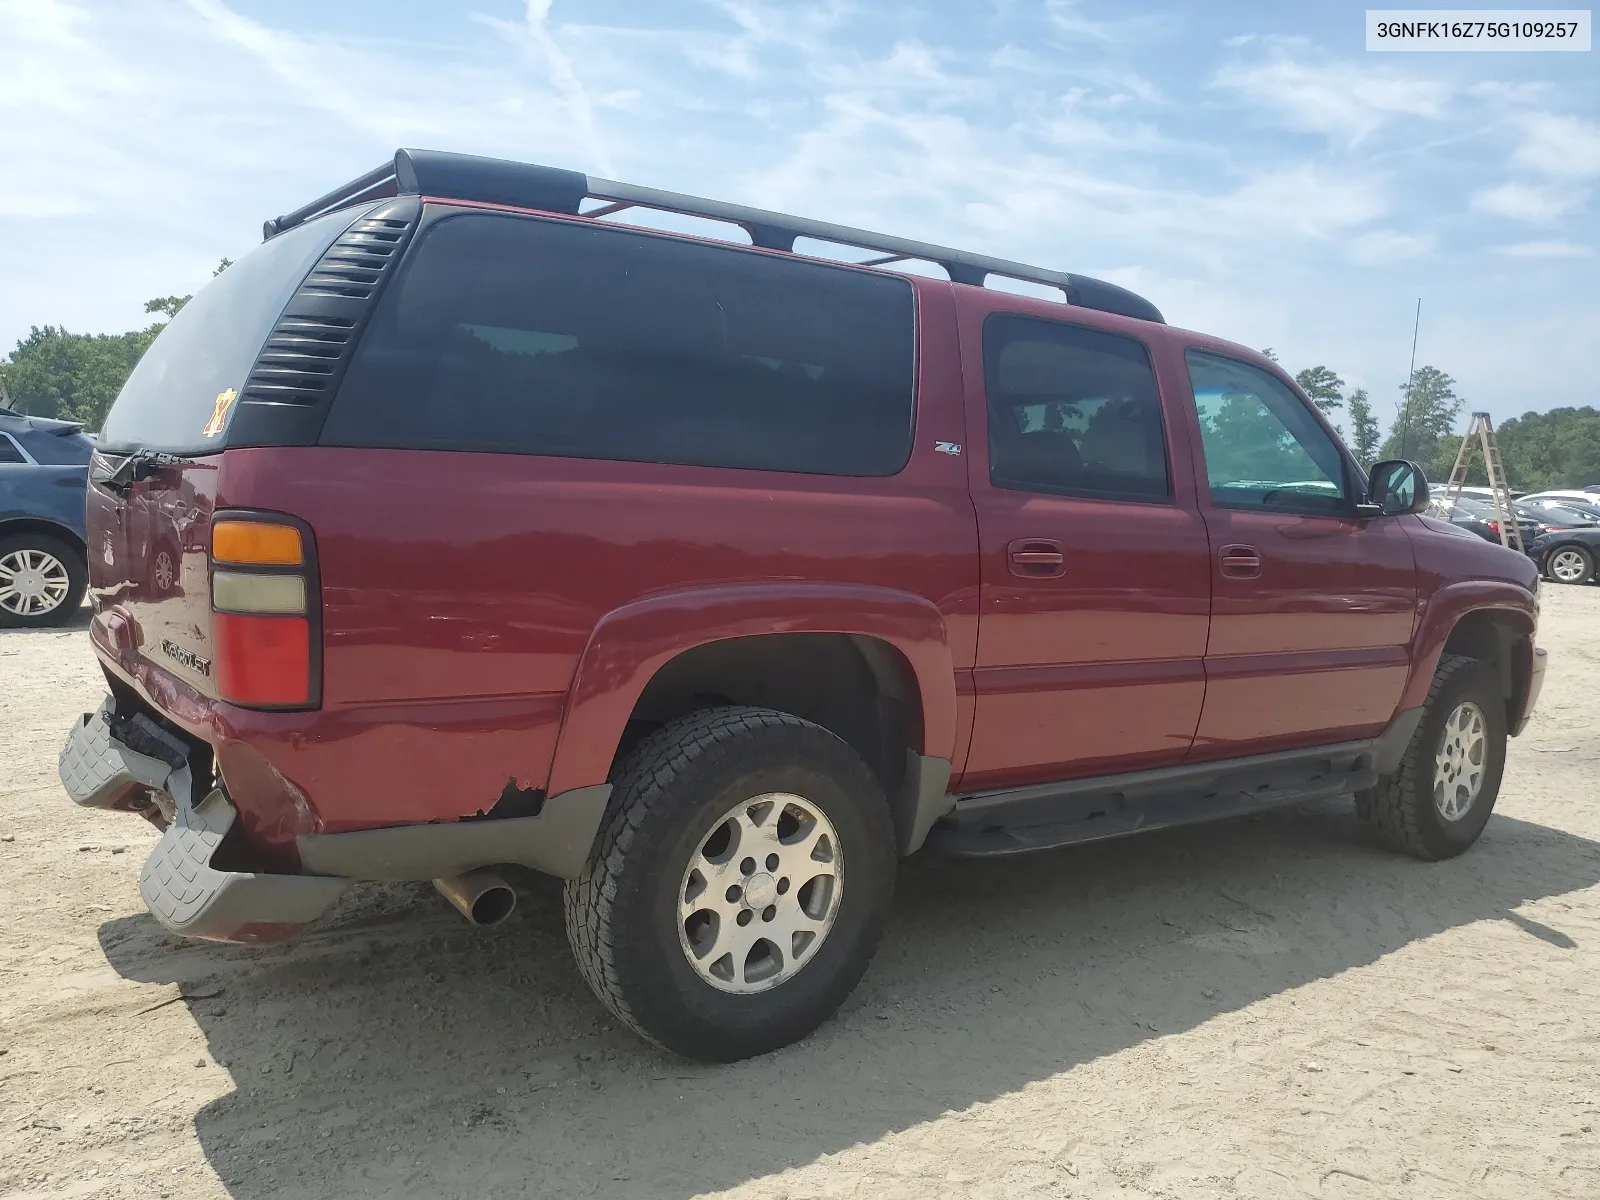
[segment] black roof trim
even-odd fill
[[[796,239],[806,237],[871,251],[881,256],[862,265],[880,265],[913,258],[939,264],[954,282],[982,286],[991,275],[1060,288],[1070,304],[1163,324],[1161,311],[1138,294],[1101,280],[840,225],[599,178],[556,168],[447,152],[400,149],[393,160],[302,207],[264,223],[264,240],[317,216],[366,201],[394,195],[427,195],[579,215],[581,202],[591,197],[608,203],[584,216],[597,217],[638,207],[727,221],[744,227],[757,247],[792,252]]]

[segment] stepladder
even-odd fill
[[[1504,468],[1490,416],[1487,412],[1474,412],[1462,441],[1444,493],[1444,503],[1453,507],[1459,499],[1476,455],[1481,451],[1499,538],[1503,545],[1521,552],[1525,551]]]

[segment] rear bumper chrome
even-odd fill
[[[84,715],[72,729],[60,755],[60,777],[69,795],[79,805],[140,812],[155,803],[173,816],[140,875],[140,892],[152,914],[171,932],[190,937],[239,942],[277,941],[291,936],[323,914],[350,884],[348,878],[227,871],[212,867],[211,860],[238,815],[221,788],[197,798],[185,745],[148,719],[116,724],[109,697],[98,712]],[[132,748],[124,738],[138,742],[139,749]]]

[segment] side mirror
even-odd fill
[[[1388,460],[1375,464],[1370,473],[1365,503],[1359,506],[1368,515],[1392,516],[1425,511],[1429,504],[1430,490],[1423,469],[1416,463],[1404,460]]]

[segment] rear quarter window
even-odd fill
[[[330,445],[515,453],[860,476],[892,476],[909,458],[914,404],[914,303],[910,284],[892,277],[605,227],[502,215],[456,213],[424,230],[364,335],[320,438]]]
[[[339,211],[297,227],[261,245],[208,282],[169,323],[136,365],[110,410],[98,438],[99,447],[113,454],[143,448],[183,454],[210,453],[223,449],[226,426],[208,436],[205,431],[223,392],[241,389],[267,337],[296,289],[330,244],[372,205]]]

